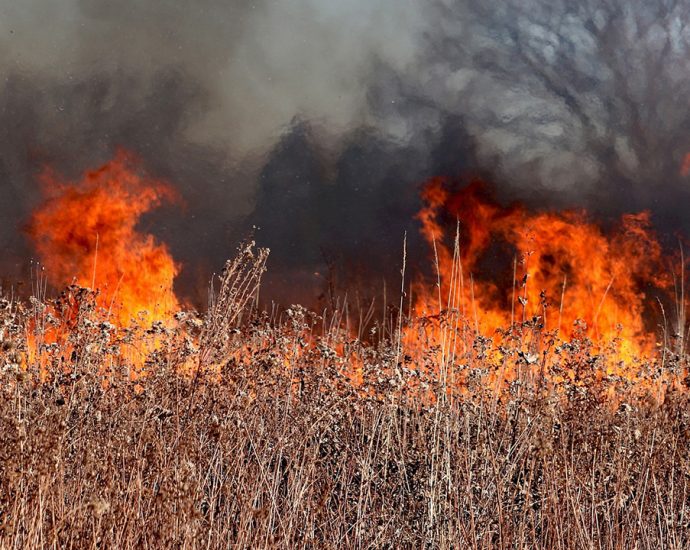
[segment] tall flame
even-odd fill
[[[429,181],[423,192],[425,205],[419,214],[423,236],[436,251],[440,289],[419,283],[415,289],[417,315],[429,315],[445,306],[445,297],[452,294],[464,320],[480,333],[489,336],[499,329],[531,319],[538,319],[545,329],[557,331],[563,340],[583,335],[602,346],[614,341],[619,343],[619,359],[628,360],[651,354],[657,339],[645,322],[645,309],[649,305],[647,289],[668,289],[671,284],[661,247],[651,229],[648,213],[625,215],[611,232],[605,232],[589,220],[585,213],[576,211],[531,213],[519,204],[503,208],[489,197],[483,184],[477,181],[458,191],[451,191],[449,182],[439,178]],[[448,245],[446,233],[449,219],[459,224],[459,251]]]
[[[121,326],[127,326],[134,318],[145,323],[179,308],[179,304],[173,292],[173,280],[179,270],[165,245],[157,242],[152,235],[140,233],[136,226],[141,216],[165,200],[174,200],[175,194],[167,184],[147,177],[138,169],[136,160],[129,154],[121,150],[113,160],[94,170],[86,172],[80,181],[72,183],[62,181],[49,171],[44,172],[41,178],[47,199],[33,214],[28,229],[50,282],[56,286],[75,283],[81,286],[99,289],[98,305],[110,313],[111,318]]]

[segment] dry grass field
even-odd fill
[[[605,350],[596,350],[585,337],[562,344],[531,319],[487,339],[462,327],[469,344],[453,355],[441,344],[407,352],[402,335],[434,330],[457,335],[460,323],[443,323],[447,312],[428,319],[407,318],[398,312],[369,324],[369,338],[359,338],[342,310],[323,317],[299,307],[263,314],[253,306],[267,252],[246,250],[226,270],[206,316],[179,313],[173,320],[123,329],[106,322],[91,290],[71,286],[55,301],[40,294],[26,303],[5,298],[0,305],[0,439],[0,548],[428,548],[687,548],[690,543],[690,412],[683,358],[668,351],[663,364],[656,358],[638,363],[634,381],[612,374]],[[540,355],[529,353],[539,343]]]

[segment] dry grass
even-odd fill
[[[58,305],[37,299],[28,304],[3,301],[0,314],[0,547],[5,548],[536,548],[687,548],[690,544],[690,410],[687,392],[672,388],[661,403],[644,392],[629,395],[616,385],[617,399],[605,397],[615,382],[593,379],[600,360],[581,342],[564,347],[558,369],[574,363],[589,383],[546,387],[543,378],[523,374],[500,396],[487,388],[488,354],[500,345],[512,362],[530,365],[522,344],[535,329],[529,322],[497,344],[477,336],[466,353],[439,369],[434,349],[427,353],[424,368],[411,369],[408,357],[398,362],[398,340],[379,323],[377,343],[365,345],[350,336],[339,313],[326,319],[295,306],[276,316],[251,312],[251,296],[265,257],[248,255],[231,264],[207,318],[178,314],[176,326],[119,331],[104,323],[89,291],[71,288]],[[46,327],[69,324],[68,341],[40,343],[47,370],[34,361],[24,364],[28,333],[46,334]],[[149,357],[146,376],[133,381],[126,350],[148,339],[158,348]],[[467,395],[448,391],[447,381],[455,369],[466,378]],[[354,359],[361,368],[362,384],[351,382]],[[390,325],[399,323],[394,311]]]

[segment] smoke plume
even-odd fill
[[[22,230],[29,213],[41,199],[35,176],[47,165],[68,179],[109,159],[119,146],[133,151],[154,176],[166,179],[180,191],[185,207],[170,207],[147,218],[147,229],[166,242],[183,268],[178,284],[183,293],[201,302],[207,277],[248,233],[272,248],[268,294],[283,300],[312,299],[339,281],[398,281],[404,231],[408,232],[411,262],[424,255],[413,214],[419,209],[419,186],[430,176],[478,174],[494,182],[501,200],[519,199],[540,208],[585,206],[603,217],[629,210],[651,209],[656,224],[669,232],[690,230],[684,211],[690,183],[679,171],[690,144],[690,117],[686,105],[690,90],[690,7],[670,1],[512,0],[493,6],[477,0],[379,1],[300,0],[243,2],[200,0],[193,3],[134,0],[114,3],[103,0],[0,0],[0,68],[5,77],[0,93],[0,250],[3,273],[11,279],[24,278],[32,251]]]

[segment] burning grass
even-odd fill
[[[179,312],[172,321],[121,327],[110,325],[92,290],[72,286],[58,300],[2,301],[0,309],[1,365],[0,398],[0,546],[8,548],[47,547],[159,548],[164,547],[404,547],[683,548],[690,544],[690,412],[682,356],[638,361],[636,369],[647,385],[609,374],[605,350],[596,350],[584,333],[562,343],[532,319],[488,338],[455,323],[453,331],[471,334],[458,353],[450,353],[448,334],[422,352],[405,350],[404,335],[446,334],[448,311],[428,319],[403,318],[398,312],[375,326],[376,340],[366,343],[353,336],[342,313],[321,316],[296,306],[272,315],[257,311],[253,301],[267,253],[247,247],[226,268],[207,316]],[[142,364],[133,359],[128,347],[147,353]],[[63,339],[42,340],[46,331],[67,335]],[[531,353],[537,343],[553,355]]]
[[[264,313],[256,300],[268,253],[248,244],[224,267],[205,315],[183,310],[171,290],[177,267],[166,247],[136,229],[139,217],[162,200],[174,198],[166,184],[147,178],[125,153],[70,186],[45,175],[48,199],[35,213],[28,229],[48,270],[29,300],[0,299],[0,548],[314,547],[401,548],[684,548],[690,546],[690,417],[683,282],[663,275],[666,260],[644,214],[625,217],[610,236],[580,213],[529,213],[520,206],[501,208],[473,186],[455,193],[440,179],[428,183],[420,222],[434,254],[435,284],[403,280],[400,303],[376,320],[372,310],[358,314],[345,302],[334,311],[317,313],[298,306]],[[493,241],[512,246],[512,282],[502,287],[496,278],[475,278]],[[655,331],[646,320],[651,289],[676,295],[677,320],[664,319]],[[444,238],[445,216],[462,225],[463,247]],[[55,299],[47,299],[46,283],[67,288]]]

